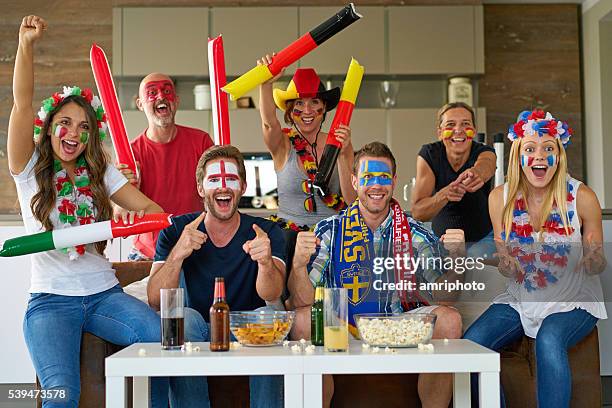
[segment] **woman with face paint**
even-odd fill
[[[137,190],[111,165],[102,144],[107,128],[101,102],[89,89],[67,87],[45,100],[32,125],[34,71],[33,56],[35,43],[47,28],[47,23],[38,16],[25,16],[21,24],[14,71],[13,86],[14,103],[10,117],[7,146],[9,167],[15,181],[26,231],[30,234],[107,220],[113,216],[111,200],[124,209],[114,214],[115,219],[122,217],[126,223],[133,223],[136,213],[162,212],[161,208]],[[43,400],[43,406],[64,407],[78,406],[80,393],[79,365],[81,336],[85,330],[115,344],[128,345],[137,342],[160,342],[159,316],[145,304],[123,293],[110,263],[103,254],[107,242],[99,243],[43,252],[31,255],[32,263],[30,297],[23,326],[25,339],[43,390],[54,390],[53,397]],[[167,407],[168,379],[152,379],[151,394],[152,406]]]
[[[509,279],[506,292],[496,297],[490,307],[467,330],[464,337],[495,350],[518,340],[524,335],[535,338],[537,371],[537,402],[539,407],[569,407],[571,397],[572,383],[567,351],[592,331],[598,319],[607,318],[599,276],[607,264],[602,250],[603,232],[600,204],[593,191],[567,173],[567,157],[565,151],[572,133],[567,124],[540,110],[522,112],[514,125],[510,126],[508,137],[512,142],[509,158],[507,182],[493,190],[489,197],[489,209],[499,256],[499,271]]]
[[[491,190],[490,181],[496,170],[496,158],[493,147],[472,140],[476,135],[474,110],[468,105],[460,102],[447,104],[438,111],[438,141],[423,145],[417,157],[415,186],[411,196],[411,213],[414,218],[422,222],[431,221],[434,233],[440,237],[448,229],[462,229],[465,233],[469,256],[491,257],[495,250],[490,219],[481,215],[488,213],[487,200]]]
[[[273,83],[285,73],[283,71],[260,87],[260,110],[264,140],[272,156],[277,174],[280,224],[295,230],[306,230],[322,219],[335,214],[355,199],[356,195],[350,179],[353,156],[353,149],[350,138],[350,128],[342,124],[334,136],[343,144],[328,191],[319,193],[312,186],[327,139],[327,133],[320,131],[327,113],[335,108],[340,98],[340,88],[334,88],[327,91],[313,68],[298,68],[286,90],[273,89]],[[284,112],[284,121],[291,127],[283,129],[276,115],[276,106]],[[271,63],[273,58],[268,55],[258,61],[258,65]]]

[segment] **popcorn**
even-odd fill
[[[387,353],[391,353],[392,351],[392,349],[388,347],[385,347],[384,352]]]
[[[305,345],[306,341],[304,338],[300,339],[299,341],[301,345]]]
[[[200,352],[200,348],[199,346],[195,346],[193,349],[194,352]]]
[[[302,347],[298,344],[294,344],[296,345],[291,346],[291,351],[295,353],[300,353],[302,351]]]
[[[283,343],[283,347],[287,348],[289,346],[290,342],[289,340],[284,340]]]
[[[305,350],[306,354],[310,354],[314,353],[315,349],[315,346],[311,344],[311,345],[306,346]]]
[[[193,351],[193,346],[191,342],[185,342],[183,346],[181,347],[181,351],[185,351],[189,353]]]
[[[423,322],[417,319],[377,319],[379,318],[367,319],[363,318],[359,320],[359,331],[363,340],[369,344],[376,345],[401,346],[408,346],[422,343],[430,339],[433,331],[433,325],[428,322]]]
[[[238,349],[242,347],[242,344],[239,342],[235,341],[230,344],[230,348],[236,350],[234,349]]]
[[[371,351],[373,352],[371,353],[379,353],[380,349],[379,347],[373,347]]]
[[[362,348],[365,350],[369,349],[370,345],[369,347],[369,344],[365,343],[362,343]]]
[[[138,354],[141,358],[142,357],[146,356],[147,352],[146,354],[146,349],[142,348],[141,348],[138,350]]]
[[[434,350],[434,345],[430,343],[428,344],[419,343],[418,346],[418,350],[420,351],[429,352],[433,352]]]
[[[449,343],[449,339],[447,338],[444,339],[444,344],[448,344]]]

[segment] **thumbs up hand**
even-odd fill
[[[243,250],[250,255],[252,260],[258,262],[259,265],[264,266],[268,266],[272,264],[271,247],[270,240],[267,234],[257,225],[253,223],[253,229],[256,234],[255,238],[244,243],[243,246]]]

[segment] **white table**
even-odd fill
[[[147,377],[182,376],[268,375],[284,375],[285,407],[303,407],[303,378],[302,374],[303,356],[281,346],[273,347],[244,347],[226,352],[210,352],[208,343],[193,343],[193,347],[200,346],[200,352],[162,351],[159,343],[138,343],[130,346],[105,359],[106,391],[106,408],[124,408],[126,403],[126,377],[134,377],[134,408],[148,406],[149,382]],[[147,351],[145,356],[139,356],[139,348]]]
[[[349,351],[341,353],[326,352],[319,348],[313,354],[305,355],[303,369],[304,381],[304,408],[318,408],[322,406],[322,374],[377,374],[400,373],[454,373],[453,398],[455,408],[470,408],[470,373],[479,373],[479,393],[480,407],[491,408],[500,406],[500,384],[499,380],[500,364],[500,355],[469,340],[450,340],[446,343],[442,340],[432,340],[434,352],[420,351],[415,348],[396,348],[394,352],[388,353],[381,347],[378,353],[373,353],[371,349],[363,349],[361,341],[351,341]]]
[[[284,375],[285,407],[290,408],[318,408],[322,406],[322,374],[440,373],[454,373],[454,408],[470,408],[470,373],[478,373],[480,378],[480,407],[499,407],[500,386],[499,382],[500,360],[498,354],[467,340],[451,340],[446,343],[441,340],[433,340],[434,352],[420,351],[416,348],[396,349],[394,353],[385,353],[383,348],[377,353],[363,349],[361,341],[351,341],[349,352],[337,353],[326,352],[319,346],[313,354],[295,353],[288,347],[278,347],[256,348],[244,347],[226,352],[210,353],[207,343],[193,343],[201,348],[201,352],[162,351],[159,344],[134,344],[106,359],[106,407],[124,407],[126,402],[125,377],[134,377],[134,407],[146,407],[148,403],[148,376]],[[138,351],[142,348],[146,350],[146,356],[139,356]]]

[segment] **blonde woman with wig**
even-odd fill
[[[607,265],[602,249],[603,234],[601,210],[597,197],[591,189],[567,173],[567,157],[565,152],[572,134],[567,124],[540,110],[521,112],[517,122],[510,127],[508,136],[512,143],[509,160],[507,182],[493,190],[489,197],[489,210],[499,254],[499,270],[508,280],[507,290],[493,300],[493,304],[470,326],[464,337],[496,351],[526,335],[535,339],[536,351],[537,407],[569,407],[572,389],[571,370],[566,352],[591,332],[599,319],[607,318],[599,276]],[[477,378],[473,377],[472,384],[476,390]],[[502,395],[502,407],[506,403]]]
[[[7,147],[9,167],[15,182],[25,228],[29,234],[66,228],[121,217],[127,222],[133,222],[136,213],[161,212],[161,208],[129,183],[125,177],[111,165],[101,142],[107,128],[100,100],[88,89],[66,87],[45,100],[35,117],[33,106],[34,76],[34,45],[42,36],[48,25],[43,18],[31,15],[23,18],[19,31],[19,43],[16,55],[13,82],[13,105],[9,122]],[[30,297],[23,323],[24,337],[44,394],[43,407],[77,407],[80,399],[80,346],[83,332],[89,332],[117,345],[127,345],[139,342],[160,342],[159,316],[144,303],[124,293],[109,262],[103,255],[107,242],[99,242],[93,245],[84,245],[32,254]],[[152,407],[168,407],[168,379],[153,378],[151,382]],[[113,214],[111,201],[121,207]]]

